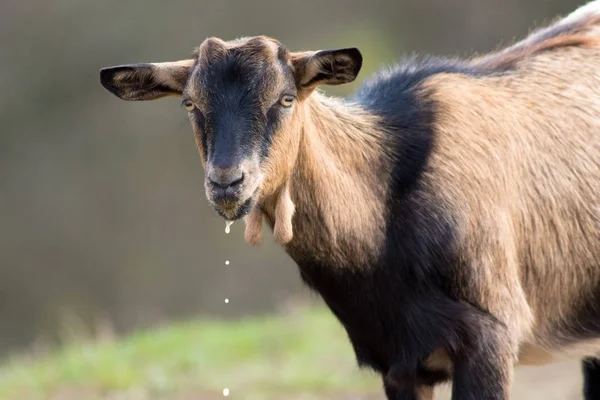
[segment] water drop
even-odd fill
[[[223,390],[223,394],[226,398],[229,394],[229,390],[230,389],[226,388],[224,389]]]
[[[225,221],[225,233],[228,234],[230,233],[230,228],[233,223],[233,221]]]
[[[225,265],[229,265],[230,264],[229,260],[226,260],[225,263]]]

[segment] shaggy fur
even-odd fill
[[[124,100],[145,100],[177,91],[198,106],[189,114],[204,167],[238,158],[252,185],[241,189],[235,216],[246,216],[246,241],[260,243],[263,218],[274,230],[275,237],[296,262],[305,283],[320,294],[346,330],[360,364],[380,372],[388,400],[431,400],[437,383],[452,379],[454,400],[508,399],[515,365],[542,364],[570,357],[584,358],[585,398],[597,400],[600,387],[597,357],[600,353],[600,73],[600,2],[595,2],[535,32],[511,47],[470,60],[411,59],[366,81],[355,96],[344,101],[323,96],[314,89],[321,84],[338,84],[354,80],[363,61],[357,49],[291,53],[273,38],[259,37],[226,42],[213,38],[206,40],[189,63],[142,64],[103,69],[102,85]],[[284,109],[277,103],[280,95],[294,93],[295,105]],[[189,65],[183,80],[181,65]],[[234,103],[237,113],[228,113]]]

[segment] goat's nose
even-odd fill
[[[211,184],[220,188],[227,188],[237,186],[243,182],[244,176],[243,170],[239,168],[212,168],[208,175],[208,178]]]

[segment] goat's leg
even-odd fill
[[[454,363],[454,368],[452,394],[452,400],[509,400],[514,364],[514,348],[504,334],[493,330],[481,331],[476,338],[476,342],[464,350]]]
[[[584,396],[586,400],[600,400],[600,359],[596,358],[587,358],[582,361],[583,366],[584,384]]]
[[[399,389],[393,386],[388,384],[384,384],[385,388],[385,392],[388,400],[434,400],[434,387],[430,386],[419,386],[415,388],[407,388]]]

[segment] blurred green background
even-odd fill
[[[202,169],[187,119],[176,98],[140,103],[122,102],[99,86],[98,68],[123,63],[185,59],[208,35],[225,39],[262,34],[276,37],[292,50],[358,46],[366,61],[357,82],[328,92],[335,95],[347,94],[378,67],[413,52],[463,56],[495,49],[527,34],[529,30],[582,4],[584,0],[360,0],[221,1],[193,0],[165,1],[1,0],[0,13],[0,354],[6,359],[35,354],[34,358],[67,345],[76,347],[48,362],[57,371],[64,362],[66,371],[43,375],[43,361],[33,371],[19,362],[0,369],[7,388],[32,387],[34,375],[43,387],[38,395],[48,397],[47,387],[59,391],[66,373],[75,384],[125,392],[123,399],[154,395],[127,392],[149,377],[127,377],[127,368],[140,374],[136,362],[157,364],[167,382],[174,382],[175,370],[165,366],[185,361],[163,355],[185,353],[192,348],[209,364],[228,357],[223,367],[230,370],[242,360],[245,372],[264,364],[264,376],[272,376],[270,391],[286,380],[272,364],[270,348],[299,349],[280,362],[291,364],[288,379],[300,379],[273,398],[283,398],[286,389],[315,394],[307,382],[303,391],[300,371],[308,371],[345,393],[379,393],[377,379],[356,380],[353,357],[344,335],[317,298],[301,286],[296,267],[268,235],[259,249],[243,244],[243,224],[235,223],[229,236],[224,235],[224,224],[208,205],[204,197]],[[147,362],[132,359],[140,349],[138,340],[161,344],[161,340],[130,338],[131,342],[115,344],[116,338],[140,331],[158,332],[182,321],[200,321],[191,328],[176,327],[184,332]],[[540,369],[522,379],[524,383],[539,377],[545,386],[551,373],[557,375],[546,393],[561,396],[556,384],[573,394],[580,384],[577,364],[560,369]],[[109,340],[113,359],[100,361],[104,353],[77,359],[92,344],[74,345],[81,337]],[[214,378],[191,378],[205,397],[218,392]],[[239,381],[238,390],[247,390],[246,399],[261,377]],[[242,339],[225,336],[230,329],[241,332],[249,325],[255,329]],[[88,372],[78,361],[93,369],[102,364],[111,375],[102,384],[101,371]],[[268,344],[297,334],[301,345]],[[250,340],[237,353],[227,340]],[[295,311],[304,318],[298,327],[289,329]],[[353,384],[334,380],[346,370]],[[331,351],[333,363],[323,362],[334,343],[341,348]],[[203,338],[209,329],[216,329],[211,340]],[[204,370],[188,368],[189,377]]]

